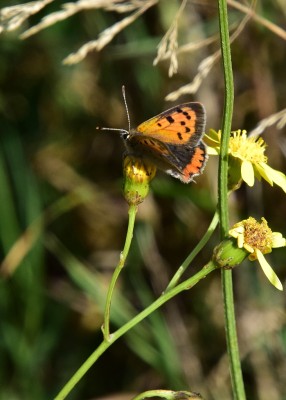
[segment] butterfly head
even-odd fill
[[[122,129],[121,128],[120,133],[121,137],[124,141],[129,139],[130,135],[130,132],[126,130]]]

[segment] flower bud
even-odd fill
[[[149,191],[149,183],[154,177],[156,173],[156,167],[152,164],[140,158],[127,154],[124,158],[123,162],[124,182],[124,196],[129,205],[137,205],[143,202]]]
[[[213,255],[213,261],[217,264],[218,268],[231,269],[242,262],[249,254],[246,249],[237,247],[237,241],[232,238],[228,238],[223,240],[219,245],[215,247]]]

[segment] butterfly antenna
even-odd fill
[[[125,107],[128,121],[128,131],[130,132],[131,129],[130,118],[127,102],[126,97],[125,87],[123,84],[122,89],[122,93]]]
[[[116,131],[120,132],[123,136],[125,139],[129,135],[131,127],[130,122],[130,118],[127,104],[125,91],[125,87],[123,84],[122,89],[122,91],[124,103],[126,111],[128,122],[128,131],[124,129],[118,128],[99,127],[96,127],[96,130],[101,130]]]

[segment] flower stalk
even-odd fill
[[[231,127],[233,109],[234,95],[234,90],[232,68],[228,21],[227,4],[227,0],[218,0],[220,37],[225,87],[225,97],[222,127],[221,149],[219,161],[219,169],[218,192],[219,201],[218,206],[220,217],[220,232],[221,240],[226,238],[229,229],[228,212],[228,150]],[[222,285],[224,302],[225,316],[225,323],[228,353],[229,357],[233,392],[235,400],[245,400],[245,393],[239,354],[234,307],[232,279],[232,270],[222,269]]]
[[[128,226],[125,243],[123,250],[120,254],[120,258],[118,263],[115,269],[110,282],[107,294],[105,309],[104,316],[104,321],[102,329],[105,340],[108,341],[110,340],[110,317],[111,303],[116,283],[123,268],[129,251],[133,235],[136,214],[137,212],[137,205],[130,205],[128,213],[129,218],[128,221]]]
[[[154,177],[157,169],[152,164],[148,163],[137,157],[128,154],[124,156],[123,165],[124,183],[123,188],[124,196],[129,206],[128,217],[129,215],[127,233],[124,248],[120,255],[120,259],[115,269],[108,289],[104,315],[104,323],[102,328],[104,339],[108,342],[110,339],[110,317],[111,303],[116,283],[123,268],[128,255],[133,235],[136,214],[139,204],[144,201],[149,191],[149,183]]]
[[[217,266],[212,260],[207,264],[198,272],[193,276],[184,281],[169,291],[163,294],[149,306],[146,308],[109,336],[108,340],[104,339],[103,341],[81,366],[70,379],[54,399],[55,400],[64,400],[83,377],[99,358],[113,343],[139,323],[168,301],[180,293],[190,289],[212,272],[217,269]]]

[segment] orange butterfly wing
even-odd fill
[[[194,146],[197,144],[202,137],[205,125],[205,109],[201,103],[186,103],[181,105],[171,108],[148,120],[139,125],[134,131],[159,140],[166,143],[181,145],[188,143]]]
[[[132,129],[129,135],[126,139],[126,143],[129,153],[144,158],[148,158],[156,164],[162,170],[185,183],[192,181],[194,176],[198,175],[203,171],[207,158],[205,146],[201,139],[204,132],[205,124],[205,110],[202,104],[198,103],[187,103],[174,107],[140,124],[136,129]]]

